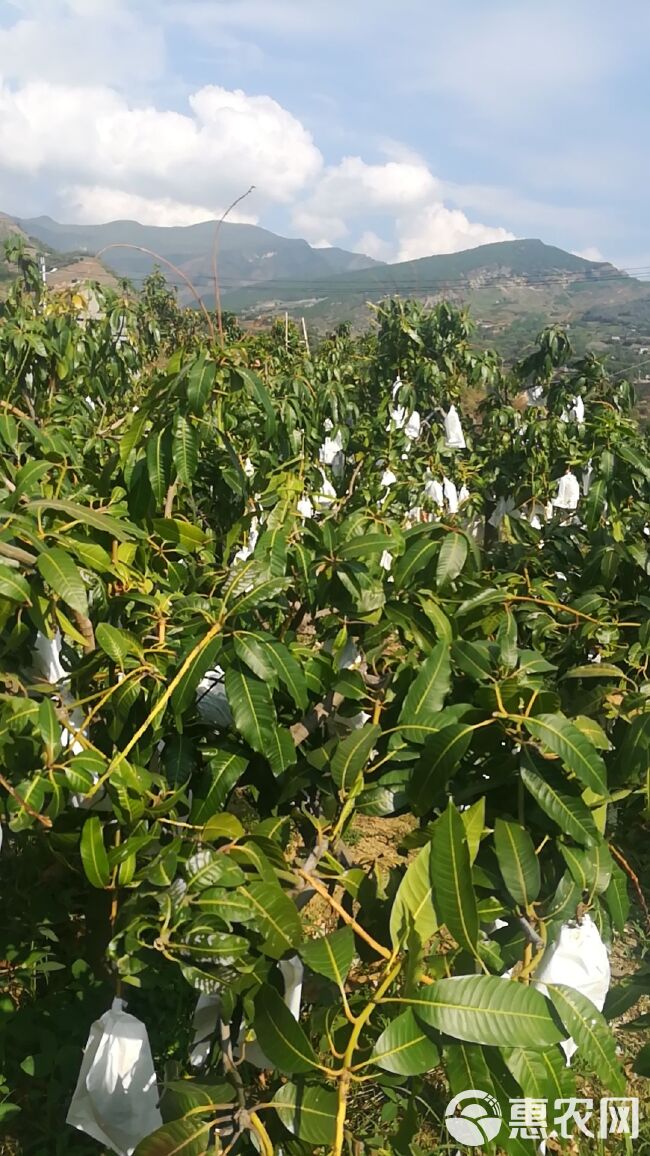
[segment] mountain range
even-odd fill
[[[95,255],[102,253],[104,262],[120,276],[126,276],[137,285],[154,268],[156,255],[180,269],[192,282],[203,297],[214,293],[213,257],[217,227],[213,220],[185,227],[166,227],[146,226],[127,220],[97,225],[62,225],[46,216],[29,219],[17,219],[16,223],[29,236],[59,252]],[[373,259],[337,248],[313,248],[304,240],[284,238],[258,226],[226,222],[218,228],[218,277],[222,292],[263,282],[297,279],[310,280],[347,272],[359,272],[378,264]],[[181,278],[161,262],[161,267],[170,280],[182,284]]]
[[[521,355],[547,323],[569,325],[574,347],[607,354],[613,370],[639,366],[638,377],[645,377],[650,353],[650,282],[640,281],[604,261],[591,261],[534,239],[500,242],[456,253],[390,264],[338,248],[313,248],[304,240],[285,238],[257,226],[224,222],[218,229],[217,270],[223,306],[249,321],[265,319],[286,312],[293,317],[304,317],[312,330],[323,330],[346,319],[359,329],[371,321],[369,305],[393,294],[418,298],[429,303],[445,298],[469,307],[477,326],[477,343],[495,346],[509,361]],[[20,231],[58,267],[51,283],[97,278],[116,285],[115,277],[128,277],[138,288],[161,257],[160,267],[186,304],[192,300],[182,277],[165,263],[170,261],[194,286],[209,308],[215,304],[213,254],[217,224],[213,220],[186,227],[148,227],[132,221],[116,221],[99,225],[65,225],[46,216],[21,220],[0,214],[0,235]],[[645,388],[650,393],[650,374]]]

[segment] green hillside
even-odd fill
[[[271,282],[224,294],[224,303],[244,317],[267,317],[287,310],[292,316],[303,316],[314,329],[326,328],[344,318],[360,329],[369,323],[370,305],[391,294],[418,298],[430,303],[445,298],[469,307],[476,323],[478,344],[494,345],[508,360],[519,356],[545,324],[553,322],[569,326],[576,349],[592,348],[609,354],[612,368],[625,368],[639,361],[639,351],[650,344],[650,284],[636,280],[605,262],[592,262],[534,239],[491,244],[449,255],[434,256],[315,280],[296,280],[293,284]]]
[[[371,321],[371,305],[392,294],[417,298],[431,304],[443,298],[469,308],[476,326],[475,339],[480,346],[495,346],[508,362],[517,358],[529,347],[544,324],[555,323],[570,327],[574,347],[580,352],[588,347],[608,356],[613,371],[633,369],[639,380],[641,394],[650,394],[650,376],[645,383],[644,352],[650,345],[650,283],[638,281],[605,262],[592,262],[533,238],[492,244],[452,254],[433,256],[391,265],[338,249],[312,249],[305,241],[283,238],[256,226],[225,222],[220,230],[218,271],[223,305],[245,320],[266,320],[283,313],[305,318],[312,331],[323,331],[345,320],[360,330]],[[0,232],[20,231],[61,265],[70,262],[60,254],[94,255],[112,245],[138,246],[156,253],[183,270],[210,309],[214,307],[213,252],[215,221],[179,228],[146,226],[130,221],[116,221],[100,225],[64,225],[46,216],[22,221],[0,215]],[[138,288],[155,264],[155,258],[135,248],[109,248],[102,260],[118,275],[129,277]],[[193,300],[181,279],[163,265],[168,281],[180,286],[179,299],[186,304]],[[0,281],[13,275],[6,265],[0,265]]]
[[[289,286],[271,282],[242,289],[232,294],[230,301],[244,309],[266,308],[274,300],[286,306],[310,296],[317,297],[320,307],[336,303],[353,309],[356,301],[374,300],[391,292],[406,295],[448,297],[506,284],[538,289],[584,285],[591,287],[600,282],[633,281],[607,263],[591,262],[537,240],[518,240],[487,245],[453,254],[426,257],[411,261],[375,267],[358,272],[343,273],[320,280],[298,280]]]
[[[213,295],[213,250],[215,234],[215,221],[208,221],[186,227],[157,227],[126,220],[97,225],[64,225],[44,216],[17,222],[27,233],[59,251],[80,251],[93,256],[110,245],[132,245],[147,249],[177,266],[192,282],[200,293]],[[348,271],[354,273],[377,264],[370,258],[338,249],[314,249],[304,240],[284,238],[257,226],[224,222],[219,231],[218,264],[220,285],[224,292],[240,286],[273,280],[289,281],[319,279]],[[129,248],[113,248],[106,255],[106,261],[118,275],[127,276],[138,285],[156,264],[155,257]],[[168,278],[182,286],[182,280],[166,268]]]

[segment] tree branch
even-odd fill
[[[18,562],[28,566],[34,566],[37,560],[36,555],[17,547],[4,542],[0,542],[0,555],[7,558],[13,559]]]
[[[337,692],[331,690],[325,700],[317,705],[299,722],[289,728],[295,745],[299,747],[310,735],[314,733],[323,722],[335,712],[344,700],[344,696]]]
[[[80,632],[84,639],[84,648],[86,653],[91,653],[96,649],[96,645],[93,626],[89,618],[77,610],[73,610],[72,613]]]

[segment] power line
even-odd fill
[[[230,287],[233,292],[250,295],[259,293],[276,294],[305,292],[310,295],[320,292],[329,296],[345,292],[369,293],[376,289],[391,289],[396,292],[431,292],[449,289],[489,290],[501,286],[518,287],[534,287],[548,285],[565,285],[569,288],[581,285],[597,286],[612,282],[627,282],[638,279],[630,277],[628,270],[622,270],[614,273],[597,276],[578,277],[564,273],[520,275],[492,275],[485,283],[478,285],[469,284],[471,277],[415,279],[411,281],[399,281],[394,277],[366,279],[360,276],[339,281],[334,279],[313,279],[302,281],[289,278],[245,284],[238,278],[223,278],[221,283]],[[137,274],[119,273],[120,277],[142,285],[151,274]],[[196,274],[192,280],[195,285],[212,284],[212,279],[206,274]],[[165,277],[167,284],[173,287],[182,287],[184,282]],[[639,268],[650,278],[650,266]]]

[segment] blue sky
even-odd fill
[[[643,0],[417,0],[0,0],[0,208],[19,216],[49,213],[61,220],[98,221],[125,216],[156,224],[188,223],[216,215],[252,183],[257,187],[233,216],[318,244],[337,244],[391,260],[446,252],[512,236],[532,236],[631,268],[650,266],[650,225],[646,208],[650,166],[648,145],[650,4]]]

